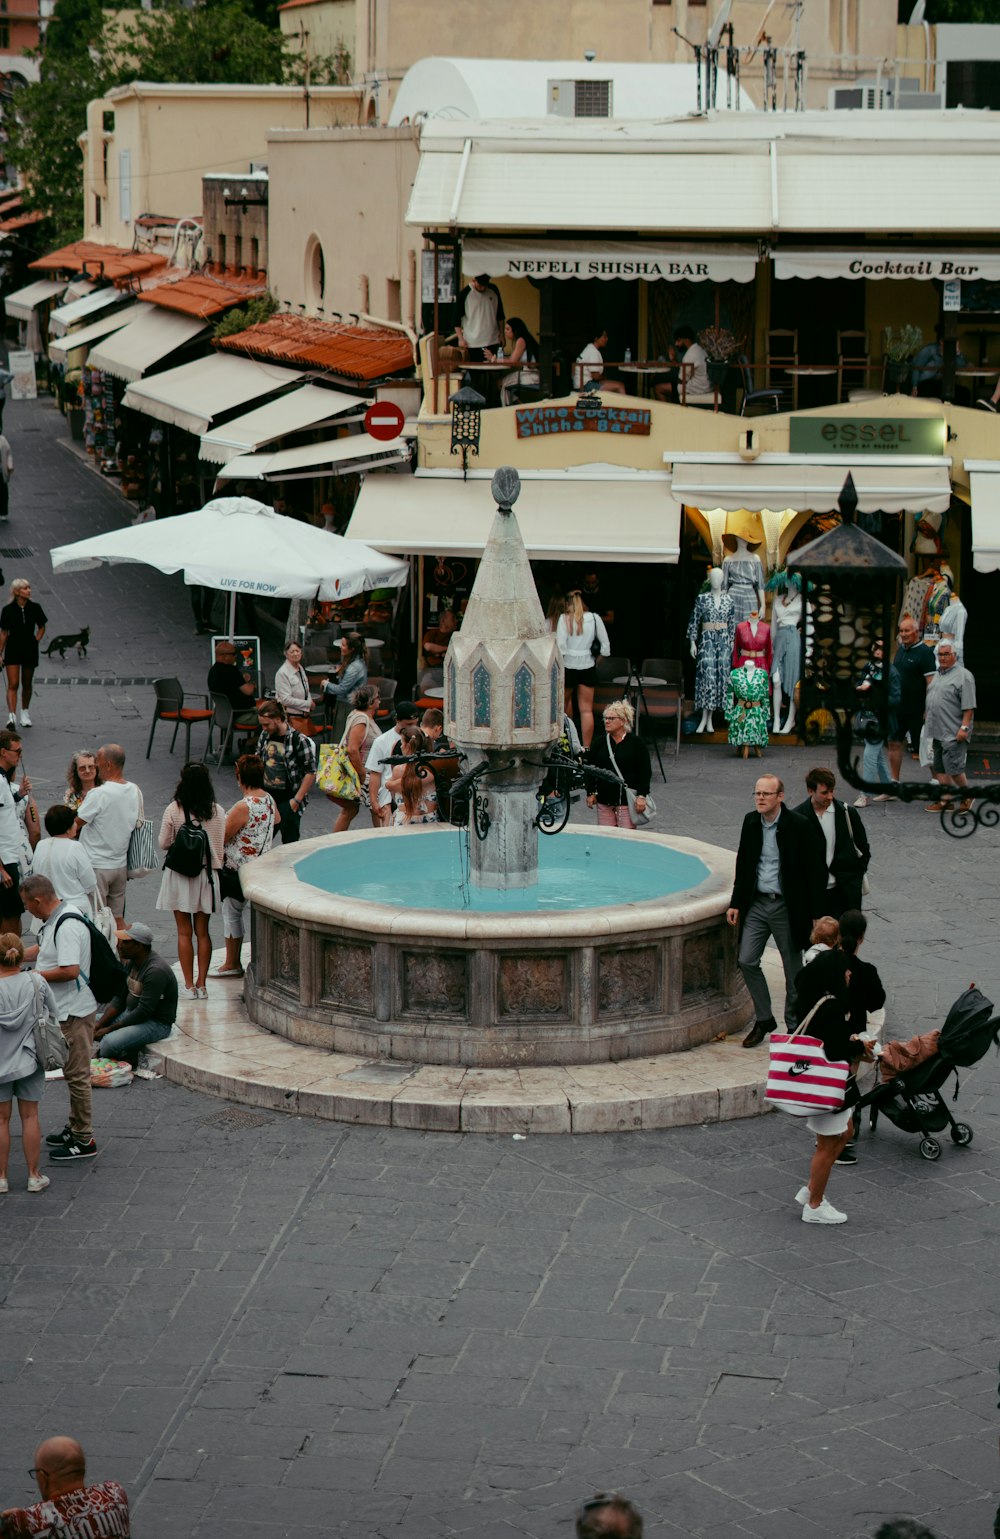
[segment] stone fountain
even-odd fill
[[[554,637],[545,622],[513,508],[520,489],[516,471],[505,466],[492,479],[498,509],[460,632],[453,637],[445,661],[446,730],[464,751],[469,826],[357,831],[282,847],[243,868],[243,887],[252,904],[252,962],[243,987],[247,1011],[255,1023],[301,1044],[406,1063],[498,1068],[598,1063],[682,1051],[746,1026],[753,1012],[735,964],[735,932],[724,922],[734,871],[732,852],[662,831],[625,832],[580,825],[539,841],[539,788],[563,715],[563,668]]]

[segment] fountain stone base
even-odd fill
[[[564,831],[560,840],[643,839],[700,857],[710,873],[697,887],[652,901],[543,912],[442,911],[371,902],[311,886],[296,876],[295,865],[314,850],[363,840],[372,844],[372,861],[388,856],[398,840],[442,837],[442,829],[416,828],[390,834],[366,830],[279,848],[244,868],[244,890],[252,900],[253,961],[245,980],[245,1003],[251,1019],[261,1027],[304,1045],[410,1063],[484,1067],[590,1064],[683,1051],[749,1025],[753,1011],[736,962],[736,933],[725,921],[733,875],[733,853],[695,840],[590,828]]]

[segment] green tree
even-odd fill
[[[9,159],[27,184],[26,206],[52,214],[55,236],[62,243],[78,238],[83,227],[82,171],[79,137],[86,130],[86,102],[129,80],[212,84],[301,82],[303,67],[281,33],[253,14],[269,0],[210,0],[193,8],[183,6],[143,13],[134,21],[120,22],[111,8],[102,9],[99,0],[60,0],[38,57],[41,79],[20,89],[5,115]],[[310,77],[314,85],[343,79],[345,58],[311,60]]]
[[[927,0],[924,19],[931,23],[1000,24],[1000,0]],[[914,8],[915,0],[899,0],[898,15],[900,22],[908,23]]]

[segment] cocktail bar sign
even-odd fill
[[[947,431],[944,419],[933,417],[894,418],[882,417],[797,417],[793,415],[790,424],[790,453],[862,455],[939,456],[944,452]]]

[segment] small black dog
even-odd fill
[[[65,651],[75,646],[80,657],[86,657],[90,636],[90,627],[84,627],[79,633],[55,636],[45,650],[45,655],[50,657],[57,650],[61,659],[65,660]]]

